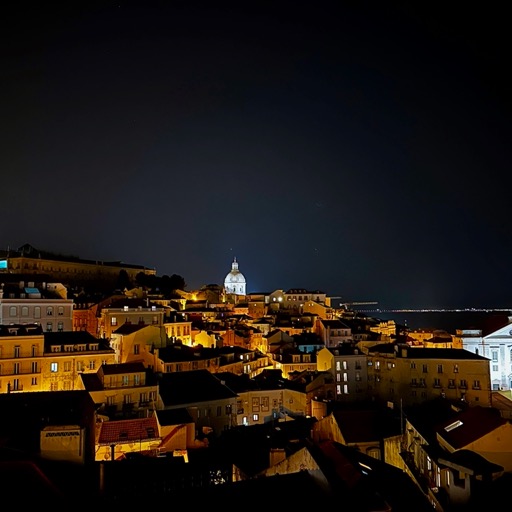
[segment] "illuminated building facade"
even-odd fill
[[[150,275],[156,275],[156,269],[151,269],[140,265],[126,264],[120,261],[108,262],[82,259],[78,257],[55,254],[37,249],[28,243],[16,250],[0,251],[0,273],[31,275],[45,275],[52,276],[52,279],[67,282],[80,282],[108,280],[114,280],[118,278],[121,270],[125,271],[130,279],[134,280],[139,273]]]
[[[230,272],[226,275],[224,283],[224,287],[226,294],[231,294],[239,296],[246,296],[246,280],[244,276],[240,271],[238,267],[238,263],[235,257],[232,263],[232,268]]]

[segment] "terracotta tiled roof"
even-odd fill
[[[122,443],[146,441],[150,439],[159,440],[159,434],[158,423],[156,417],[125,420],[115,421],[106,421],[102,423],[99,437],[98,444],[103,445],[108,445]]]

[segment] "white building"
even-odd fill
[[[225,292],[228,294],[232,294],[246,296],[246,281],[244,275],[239,271],[238,267],[238,263],[235,256],[232,265],[232,270],[226,275],[224,283]]]
[[[500,390],[507,391],[512,389],[512,317],[508,317],[508,323],[500,328],[483,336],[483,330],[475,329],[457,330],[453,340],[459,340],[462,344],[463,348],[473,353],[480,355],[489,359],[490,369],[491,386],[494,391]]]

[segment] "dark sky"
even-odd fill
[[[510,41],[504,4],[462,4],[448,8],[428,2],[125,2],[93,2],[19,3],[1,14],[0,138],[2,249],[29,243],[38,248],[92,259],[115,260],[155,267],[158,275],[182,275],[191,290],[210,283],[222,284],[235,255],[250,292],[295,288],[318,289],[351,301],[377,301],[381,307],[511,307],[512,253],[510,183],[511,139]]]

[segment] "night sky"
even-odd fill
[[[458,7],[419,2],[94,2],[58,3],[21,3],[2,10],[0,102],[1,215],[0,248],[17,248],[27,242],[43,250],[107,261],[117,260],[156,268],[158,275],[182,275],[190,291],[206,284],[222,284],[235,256],[251,293],[293,288],[317,289],[350,301],[377,301],[381,307],[512,307],[512,253],[510,184],[511,138],[510,42],[504,5],[457,3]]]

